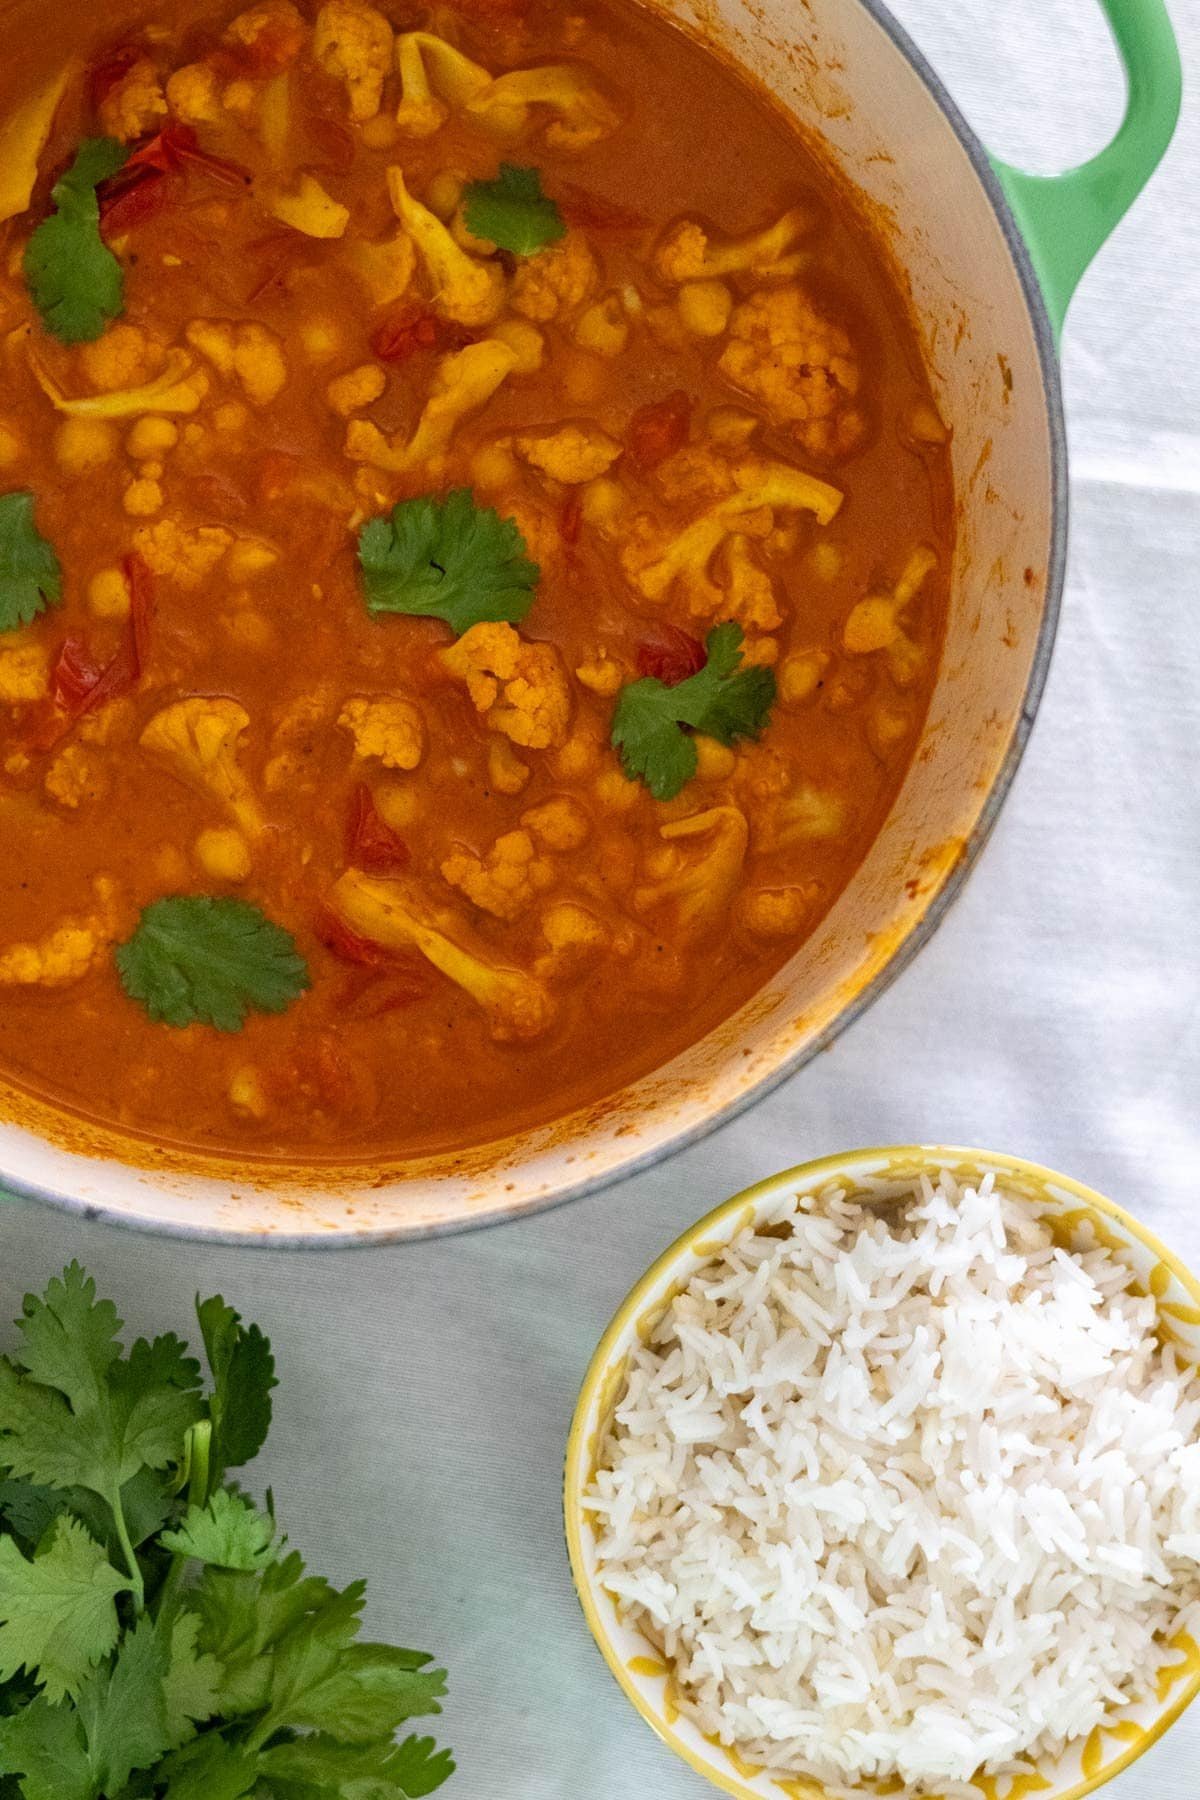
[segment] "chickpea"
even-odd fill
[[[680,288],[676,303],[680,319],[686,330],[696,337],[713,338],[721,336],[728,326],[733,304],[732,294],[724,283],[714,280],[704,280],[685,284]]]
[[[114,566],[101,569],[90,580],[87,593],[89,607],[95,616],[103,619],[122,620],[128,616],[131,606],[131,597],[126,577],[120,568]]]
[[[214,880],[239,883],[247,879],[251,871],[251,858],[249,848],[241,833],[231,828],[212,828],[201,832],[196,840],[195,849],[197,860],[204,872]]]
[[[136,422],[127,436],[125,446],[129,455],[140,462],[162,457],[179,442],[179,427],[169,418],[147,415]]]

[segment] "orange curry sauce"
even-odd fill
[[[702,1036],[793,954],[853,874],[898,793],[937,671],[953,525],[949,457],[903,305],[861,220],[776,106],[710,52],[628,0],[472,0],[429,8],[268,0],[248,14],[194,6],[121,36],[74,21],[76,57],[27,208],[0,225],[0,493],[27,492],[63,570],[63,601],[0,640],[0,1073],[11,1083],[104,1122],[203,1150],[360,1159],[471,1145],[599,1098]],[[112,955],[148,903],[171,894],[239,895],[293,934],[312,986],[281,1015],[251,1014],[240,1033],[156,1023],[122,989]],[[405,498],[463,487],[518,525],[542,576],[527,618],[461,639],[436,619],[368,615],[355,554],[359,526]],[[649,673],[674,681],[697,666],[706,632],[728,618],[743,626],[745,663],[771,666],[778,697],[758,742],[698,743],[698,776],[666,802],[626,776],[608,738],[619,688]],[[151,172],[107,189],[104,232],[125,270],[124,315],[93,343],[66,347],[44,331],[21,278],[22,250],[83,138],[122,137]],[[570,232],[535,256],[491,255],[461,230],[462,182],[495,177],[500,160],[538,169]],[[419,243],[429,221],[490,275],[490,317],[470,319]],[[161,716],[189,698],[217,703],[230,765],[172,748]],[[121,393],[176,376],[186,392],[174,411],[152,398],[114,417],[62,413],[53,398]],[[386,885],[420,931],[385,948],[348,895],[355,881]],[[48,73],[43,42],[36,71],[9,45],[1,97],[13,113]],[[463,352],[484,343],[507,365],[484,402],[471,405]],[[818,522],[798,477],[832,485],[844,499],[829,524]],[[488,78],[542,65],[553,75],[493,100]],[[400,225],[389,166],[420,210]]]

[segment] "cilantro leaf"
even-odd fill
[[[78,1713],[68,1705],[52,1705],[39,1697],[11,1716],[0,1720],[0,1773],[22,1776],[20,1793],[25,1800],[94,1800],[96,1792]]]
[[[27,492],[10,492],[0,496],[0,631],[10,631],[30,623],[50,605],[61,600],[62,584],[60,563],[53,547],[37,531],[34,521],[34,496]]]
[[[52,1704],[79,1690],[94,1665],[111,1651],[120,1632],[115,1597],[131,1585],[111,1564],[104,1550],[76,1520],[63,1513],[55,1522],[51,1538],[28,1562],[12,1539],[0,1537],[0,1679],[8,1679],[24,1668],[40,1680],[45,1698]]]
[[[97,1794],[115,1794],[122,1790],[133,1771],[151,1766],[176,1745],[167,1722],[164,1685],[168,1653],[154,1621],[145,1614],[124,1637],[112,1665],[97,1672],[78,1695],[77,1708]]]
[[[142,1004],[153,1019],[180,1028],[199,1022],[230,1033],[241,1029],[249,1010],[281,1013],[310,985],[307,967],[290,934],[250,903],[226,897],[172,896],[146,906],[132,937],[115,950],[116,963],[126,995]]]
[[[529,256],[566,236],[567,227],[557,204],[543,194],[539,170],[501,162],[497,179],[489,181],[477,180],[468,184],[464,193],[464,220],[469,232],[517,255]]]
[[[31,1546],[35,1546],[58,1517],[68,1507],[65,1495],[51,1488],[20,1480],[0,1480],[0,1525]]]
[[[215,1658],[198,1652],[197,1641],[200,1621],[194,1613],[180,1612],[171,1629],[167,1665],[163,1679],[164,1718],[171,1745],[180,1745],[190,1737],[194,1726],[208,1720],[216,1712],[220,1670]]]
[[[259,1758],[217,1735],[210,1733],[196,1740],[167,1759],[160,1775],[166,1780],[165,1800],[242,1800],[256,1789],[259,1777]]]
[[[351,1644],[319,1620],[305,1635],[297,1634],[282,1646],[275,1660],[268,1714],[261,1728],[326,1731],[349,1743],[364,1743],[389,1734],[411,1717],[440,1713],[439,1699],[446,1691],[445,1670],[429,1668],[430,1657],[387,1645]]]
[[[276,1559],[274,1523],[257,1510],[249,1500],[226,1489],[218,1489],[205,1507],[190,1506],[178,1529],[161,1533],[160,1543],[173,1554],[231,1570],[253,1571],[264,1568]]]
[[[164,1679],[167,1663],[162,1636],[151,1617],[144,1615],[124,1638],[112,1662],[95,1670],[81,1684],[75,1704],[52,1705],[41,1697],[9,1720],[0,1721],[0,1769],[22,1774],[25,1800],[62,1800],[65,1794],[83,1800],[123,1792],[133,1771],[151,1767],[192,1733],[190,1718],[174,1723],[168,1716]]]
[[[401,1744],[349,1746],[329,1736],[319,1735],[280,1744],[267,1750],[260,1758],[260,1771],[270,1780],[338,1794],[357,1793],[369,1794],[372,1800],[421,1800],[442,1785],[454,1771],[455,1764],[449,1751],[438,1751],[433,1739],[410,1736]]]
[[[428,496],[399,503],[389,517],[370,520],[359,533],[359,558],[363,574],[365,604],[371,614],[392,613],[435,617],[449,624],[459,636],[478,622],[521,621],[529,611],[541,570],[527,557],[525,540],[514,521],[476,504],[469,488],[453,490],[440,500]]]
[[[756,738],[766,726],[775,697],[775,679],[769,668],[741,668],[742,629],[729,620],[711,630],[706,641],[707,661],[702,670],[671,687],[654,676],[643,678],[623,688],[613,718],[611,739],[621,756],[626,776],[644,781],[656,800],[671,800],[695,773],[698,753],[686,727],[729,745],[741,738]]]
[[[179,1458],[187,1429],[201,1414],[197,1364],[186,1357],[178,1339],[164,1336],[151,1345],[140,1339],[126,1361],[116,1337],[121,1323],[111,1302],[96,1299],[95,1283],[73,1262],[40,1298],[27,1295],[19,1327],[24,1341],[13,1359],[0,1359],[0,1457],[17,1477],[55,1488],[87,1487],[123,1517],[121,1490],[145,1468],[161,1470]]]
[[[55,209],[32,234],[25,252],[24,271],[30,294],[47,330],[66,344],[95,340],[123,310],[124,286],[122,266],[102,240],[97,186],[124,166],[130,151],[111,138],[85,140],[71,165],[51,191]]]
[[[214,1386],[210,1407],[213,1430],[210,1483],[218,1483],[228,1468],[244,1466],[256,1457],[268,1435],[272,1414],[271,1391],[278,1385],[270,1344],[257,1325],[243,1326],[240,1315],[218,1295],[195,1303]]]

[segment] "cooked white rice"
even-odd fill
[[[702,1729],[777,1774],[808,1774],[835,1784],[896,1775],[916,1790],[1010,1769],[1083,1735],[1122,1704],[1152,1692],[1164,1634],[1200,1626],[1200,1382],[1155,1335],[1156,1304],[1131,1292],[1131,1273],[1104,1248],[1066,1254],[1025,1204],[984,1182],[977,1192],[943,1177],[889,1208],[875,1195],[824,1192],[817,1203],[786,1201],[693,1277],[630,1363],[627,1386],[586,1502],[597,1523],[600,1580],[672,1664],[682,1704]]]

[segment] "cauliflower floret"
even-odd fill
[[[446,122],[452,106],[460,107],[492,85],[491,73],[434,33],[417,31],[401,34],[397,41],[397,60],[401,76],[402,98],[396,117],[400,128],[409,135],[420,137],[432,136]]]
[[[172,350],[157,375],[139,386],[106,391],[78,398],[69,397],[39,359],[30,342],[27,348],[30,368],[39,384],[56,409],[69,417],[100,420],[156,414],[190,414],[197,410],[208,390],[208,377],[204,371],[196,369],[190,357],[181,349]],[[108,365],[110,374],[116,372],[123,351],[118,351],[111,365],[96,364],[97,370]]]
[[[620,127],[621,113],[601,88],[592,72],[581,64],[567,63],[536,66],[503,74],[469,99],[465,108],[469,117],[506,136],[519,136],[530,126],[530,107],[546,107],[554,115],[544,130],[545,143],[552,149],[578,153],[609,136]]]
[[[44,698],[49,691],[49,655],[45,647],[38,642],[28,640],[0,648],[0,704],[24,704]]]
[[[350,869],[336,883],[330,899],[334,910],[356,933],[390,950],[417,950],[432,965],[462,989],[485,1011],[493,1036],[499,1040],[528,1040],[543,1033],[553,1021],[553,1007],[544,985],[527,972],[494,964],[476,941],[465,921],[440,908],[435,910],[412,883],[406,880],[374,878]]]
[[[9,110],[0,125],[0,224],[25,212],[30,205],[38,175],[39,161],[48,141],[61,100],[77,69],[75,62],[68,61],[54,77],[23,104]]]
[[[690,937],[715,928],[726,914],[740,877],[750,834],[744,814],[734,805],[723,805],[665,824],[659,832],[663,847],[648,859],[648,880],[634,890],[633,901],[637,911],[645,913],[667,909],[679,934]]]
[[[237,322],[196,319],[187,326],[185,336],[194,349],[208,360],[222,377],[236,377],[252,404],[263,406],[273,401],[286,385],[288,372],[281,341],[273,331],[258,322]]]
[[[243,706],[230,699],[193,696],[173,703],[155,714],[143,730],[139,741],[143,749],[162,763],[187,786],[218,801],[235,823],[251,838],[260,835],[266,825],[248,781],[237,760],[239,740],[251,721]]]
[[[665,500],[674,505],[686,501],[708,501],[725,498],[737,490],[730,461],[711,444],[700,442],[684,445],[670,455],[652,471],[651,478],[655,487]]]
[[[579,802],[568,795],[554,797],[527,811],[522,817],[522,825],[533,834],[541,845],[550,851],[565,853],[581,848],[588,838],[591,827],[589,817]]]
[[[350,220],[350,210],[343,204],[334,200],[325,189],[311,174],[302,172],[292,190],[279,189],[272,191],[268,198],[268,211],[280,222],[302,234],[318,240],[328,241],[343,238]]]
[[[424,755],[426,736],[423,718],[416,705],[405,699],[392,696],[358,697],[348,700],[341,710],[337,724],[354,738],[356,756],[363,760],[376,759],[389,769],[413,770],[418,767]]]
[[[196,589],[209,576],[233,542],[233,534],[220,527],[199,527],[188,529],[169,516],[150,525],[139,527],[134,534],[134,546],[153,574],[174,581],[184,589]]]
[[[386,372],[378,364],[366,363],[333,379],[326,387],[326,399],[332,410],[344,418],[371,405],[381,397],[387,386]]]
[[[13,943],[0,953],[0,985],[58,987],[73,983],[87,974],[114,939],[117,927],[114,883],[106,877],[97,877],[94,883],[96,905],[92,915],[65,922],[38,941]]]
[[[599,284],[599,269],[586,237],[577,230],[571,230],[557,243],[521,261],[513,277],[510,299],[513,309],[527,318],[542,323],[554,321],[577,310],[591,298]]]
[[[775,889],[759,889],[744,896],[739,909],[740,920],[744,927],[756,936],[768,938],[785,938],[799,935],[811,920],[817,892],[813,886]]]
[[[814,456],[833,457],[847,454],[859,446],[867,430],[864,415],[856,402],[861,383],[860,366],[850,337],[842,327],[822,315],[801,287],[790,285],[757,293],[735,308],[730,324],[730,336],[719,361],[720,370],[730,382],[766,408],[776,424],[786,428]]]
[[[497,322],[489,334],[490,338],[507,346],[515,356],[514,373],[525,375],[536,373],[542,366],[545,355],[545,336],[526,320],[518,318],[506,318]]]
[[[255,71],[262,74],[277,72],[294,62],[306,42],[308,27],[292,0],[262,0],[258,4],[234,18],[224,33],[224,41],[246,52]]]
[[[495,321],[505,304],[505,278],[500,263],[473,258],[458,244],[444,222],[409,193],[402,170],[394,164],[387,171],[389,193],[395,214],[410,236],[426,270],[433,289],[433,306],[443,317],[468,327],[479,327]]]
[[[556,649],[551,644],[525,641],[510,623],[482,623],[471,627],[455,644],[440,652],[440,660],[449,672],[464,682],[476,710],[485,716],[489,726],[523,748],[542,749],[559,746],[565,741],[570,715],[570,700],[566,674]]]
[[[376,241],[353,238],[347,245],[344,254],[352,271],[362,284],[372,302],[378,306],[390,305],[402,298],[411,284],[416,264],[416,253],[411,238],[401,230],[389,238]]]
[[[151,379],[161,370],[165,357],[162,346],[150,340],[141,328],[122,320],[110,326],[99,338],[79,346],[77,354],[82,375],[89,385],[98,391],[107,392],[140,385]]]
[[[535,964],[535,971],[546,978],[560,979],[578,972],[607,948],[610,936],[602,923],[587,909],[573,901],[559,901],[547,907],[542,916],[542,935],[546,948]]]
[[[588,482],[606,473],[622,454],[622,446],[598,426],[590,423],[564,425],[550,432],[524,432],[514,437],[514,448],[522,459],[551,479],[569,485]]]
[[[774,225],[741,238],[721,239],[713,237],[697,222],[685,219],[668,228],[652,256],[655,271],[663,281],[675,285],[713,280],[742,273],[770,281],[795,276],[803,267],[804,257],[795,252],[795,246],[812,229],[813,217],[805,207],[795,207],[784,213]]]
[[[182,66],[169,77],[166,86],[166,97],[171,113],[180,121],[194,125],[217,123],[222,118],[223,110],[220,87],[216,70],[210,63],[198,62]]]
[[[316,17],[312,50],[317,63],[330,75],[344,82],[348,90],[352,118],[361,123],[374,118],[380,110],[384,85],[393,60],[394,33],[388,19],[362,0],[325,0]]]
[[[82,745],[70,744],[57,754],[46,773],[44,787],[48,796],[62,806],[72,810],[78,809],[84,801],[97,797],[106,787],[104,765],[100,759]]]
[[[792,849],[800,844],[835,840],[846,834],[851,822],[850,811],[844,799],[836,793],[824,791],[809,782],[801,782],[774,798],[766,808],[756,815],[755,834],[757,848],[769,852]]]
[[[108,91],[99,104],[98,117],[103,133],[124,142],[131,142],[154,131],[159,121],[167,115],[168,106],[158,71],[149,57],[140,55]]]
[[[407,444],[399,437],[388,438],[373,421],[352,420],[347,431],[346,453],[349,458],[392,473],[407,473],[419,467],[435,474],[447,457],[455,429],[464,417],[484,406],[516,367],[517,357],[507,345],[487,339],[441,359],[437,366],[418,426]]]
[[[734,491],[704,510],[676,534],[666,533],[645,517],[633,521],[621,550],[621,564],[631,584],[649,601],[663,600],[678,580],[687,590],[691,607],[696,616],[709,616],[730,597],[711,572],[714,558],[729,537],[764,536],[772,529],[774,510],[813,512],[821,524],[828,524],[838,511],[843,497],[840,491],[788,464],[747,456],[728,467]],[[765,595],[736,559],[726,566],[726,580],[735,597],[763,611]]]
[[[783,623],[775,584],[751,553],[750,539],[735,533],[726,540],[719,558],[723,578],[723,616],[736,620],[748,632],[770,632]]]
[[[441,863],[441,874],[449,885],[458,889],[478,908],[505,922],[515,919],[554,882],[554,869],[548,860],[537,855],[533,839],[528,831],[516,830],[498,837],[484,860],[465,850],[457,850]]]
[[[930,546],[919,546],[911,555],[895,588],[890,594],[872,595],[857,603],[850,614],[843,631],[843,647],[851,656],[885,652],[893,679],[901,686],[911,684],[924,664],[926,652],[905,631],[903,621],[906,611],[917,597],[927,578],[937,565],[937,555]]]
[[[531,108],[544,107],[553,115],[544,132],[548,146],[567,151],[580,151],[612,133],[620,125],[620,113],[588,70],[579,64],[557,64],[510,71],[493,80],[489,71],[431,32],[402,32],[397,41],[397,56],[402,82],[402,101],[396,117],[401,129],[413,136],[430,137],[445,123],[452,110],[463,110],[470,119],[505,137],[519,137],[531,125]]]

